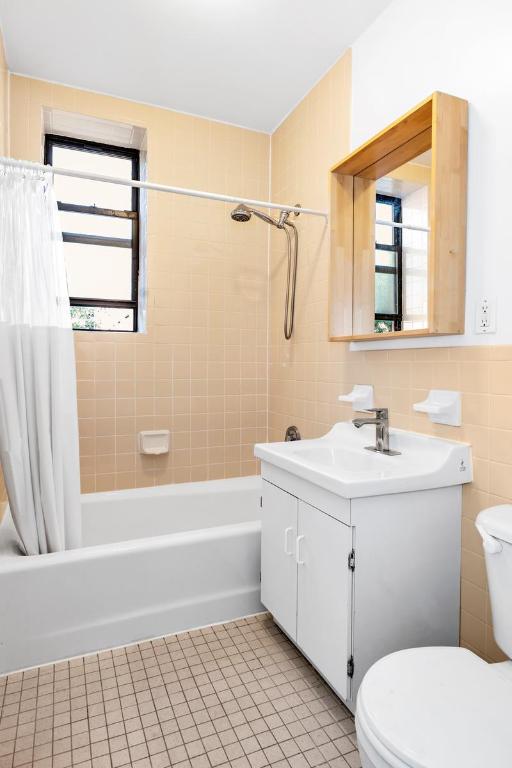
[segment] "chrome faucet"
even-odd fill
[[[375,418],[359,418],[353,419],[353,425],[357,428],[367,425],[374,425],[376,428],[376,442],[375,446],[366,446],[365,449],[371,451],[389,455],[400,455],[400,452],[389,448],[389,412],[387,408],[372,408],[367,411],[375,413]]]

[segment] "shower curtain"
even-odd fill
[[[80,546],[81,524],[75,362],[61,233],[59,228],[57,207],[50,177],[39,172],[6,167],[0,171],[0,456],[12,519],[25,554],[31,555],[55,552]]]

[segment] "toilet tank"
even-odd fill
[[[476,526],[483,540],[492,613],[493,627],[495,640],[498,645],[508,657],[512,659],[512,505],[502,505],[493,507],[480,512],[476,520]]]

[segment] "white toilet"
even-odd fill
[[[489,664],[466,649],[450,647],[429,647],[399,651],[381,659],[370,668],[360,685],[357,701],[356,723],[358,743],[363,768],[512,768],[512,661]],[[512,506],[504,505],[487,509],[479,514],[476,524],[483,540],[491,601],[495,640],[507,656],[512,659]]]

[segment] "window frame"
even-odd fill
[[[402,330],[403,318],[403,264],[402,241],[402,229],[399,227],[393,227],[393,240],[392,244],[386,244],[375,241],[375,250],[382,250],[396,253],[396,268],[382,265],[375,264],[375,274],[380,273],[392,274],[396,276],[395,283],[397,313],[379,313],[375,312],[375,321],[393,321],[392,331],[397,331]],[[386,204],[392,207],[392,221],[395,223],[402,223],[402,202],[400,198],[393,196],[376,193],[376,203]]]
[[[115,332],[130,333],[138,331],[140,247],[140,189],[132,186],[132,211],[103,208],[95,206],[80,205],[62,201],[57,201],[59,211],[128,219],[132,222],[131,240],[120,238],[62,232],[63,241],[66,242],[130,248],[132,252],[131,273],[131,299],[119,300],[70,296],[70,305],[82,307],[101,307],[133,310],[133,326],[131,330],[117,329],[74,329],[78,330],[92,330],[96,332]],[[44,163],[53,166],[53,148],[58,147],[129,159],[132,165],[132,179],[140,181],[140,153],[138,149],[129,148],[65,136],[47,133],[44,138]]]

